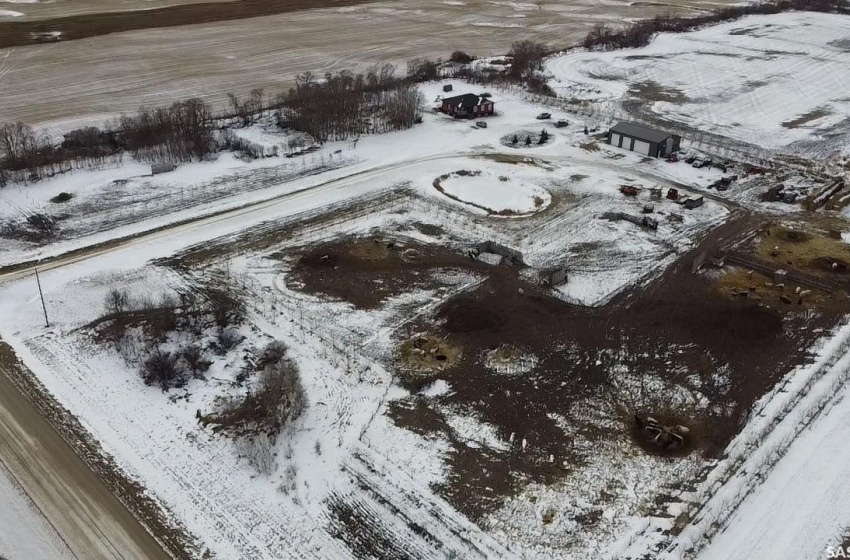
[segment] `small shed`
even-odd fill
[[[695,197],[689,198],[683,201],[683,206],[689,209],[693,209],[703,205],[704,203],[704,197],[702,196]]]
[[[611,145],[651,157],[665,157],[679,150],[681,140],[680,136],[665,132],[656,130],[635,123],[621,122],[609,130],[606,141]]]
[[[541,270],[539,273],[539,279],[541,284],[545,286],[557,286],[566,283],[568,279],[567,271],[565,266],[561,266],[553,269]]]
[[[152,175],[170,172],[177,168],[176,163],[172,162],[161,162],[159,163],[153,163],[151,166],[151,171]]]

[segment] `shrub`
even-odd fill
[[[51,198],[49,202],[56,203],[62,203],[70,201],[74,196],[70,193],[64,192],[60,192],[59,194]]]
[[[105,301],[105,308],[108,314],[116,315],[124,313],[128,310],[130,298],[127,289],[112,288],[107,294]]]
[[[151,386],[155,385],[160,387],[164,392],[170,389],[184,386],[186,382],[185,373],[178,356],[157,346],[153,349],[149,355],[143,362],[141,371],[143,379],[146,384]]]
[[[474,59],[473,57],[463,51],[457,50],[452,53],[450,57],[450,61],[455,63],[462,64],[467,64],[473,61]]]
[[[191,345],[183,348],[179,353],[179,354],[189,371],[193,376],[198,377],[203,373],[207,371],[212,364],[212,362],[206,359],[205,354],[199,345]]]
[[[46,236],[54,235],[55,231],[55,221],[48,215],[41,213],[34,213],[26,215],[25,219],[27,226],[28,226],[37,232]]]
[[[288,349],[287,345],[283,342],[278,340],[274,340],[265,347],[257,363],[257,369],[263,370],[267,365],[276,364],[286,357]]]
[[[223,432],[233,437],[250,437],[264,434],[271,437],[278,435],[282,428],[298,418],[306,407],[306,395],[302,385],[298,368],[294,361],[285,357],[276,363],[270,364],[263,369],[254,388],[241,397],[226,399],[220,402],[212,414],[199,417],[203,426],[212,425],[214,433]]]
[[[224,289],[216,288],[209,288],[205,290],[205,295],[209,304],[210,312],[212,313],[216,326],[223,329],[231,325],[238,324],[242,322],[245,316],[244,303],[230,292]]]
[[[243,338],[236,329],[221,329],[218,334],[217,338],[219,347],[224,351],[228,351],[236,347],[243,339]]]

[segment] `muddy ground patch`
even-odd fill
[[[322,294],[348,302],[361,309],[374,309],[387,299],[433,283],[433,274],[441,270],[485,271],[489,266],[471,259],[455,249],[418,243],[407,239],[370,236],[366,237],[351,237],[317,246],[292,255],[293,265],[291,274],[287,275],[287,282],[291,287],[310,293]]]

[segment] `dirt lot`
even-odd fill
[[[0,52],[0,112],[4,120],[20,120],[33,124],[62,119],[60,129],[87,123],[97,123],[118,113],[135,110],[140,105],[161,105],[192,96],[202,97],[221,109],[227,106],[227,93],[245,94],[257,86],[275,92],[288,89],[295,74],[306,71],[320,73],[344,68],[361,69],[380,62],[402,63],[413,57],[446,57],[452,50],[461,49],[477,55],[503,54],[516,39],[534,39],[558,46],[577,42],[597,21],[617,25],[626,20],[666,13],[685,13],[726,3],[709,1],[673,6],[663,4],[643,5],[621,2],[601,10],[594,0],[579,0],[568,5],[550,0],[533,3],[488,2],[484,0],[445,3],[440,0],[361,4],[355,0],[301,2],[296,6],[288,0],[273,2],[210,3],[155,11],[79,17],[61,23],[45,20],[37,24],[38,31],[67,30],[68,37],[101,34],[87,39],[11,48]],[[20,40],[35,24],[0,22],[0,35],[7,43]],[[160,28],[150,26],[190,22],[196,25]],[[15,4],[13,9],[27,13],[29,4]],[[244,18],[251,10],[272,15]],[[118,29],[137,29],[116,34]]]
[[[743,217],[718,229],[703,243],[645,289],[620,296],[604,307],[593,309],[570,306],[520,279],[515,269],[486,267],[487,279],[474,290],[446,300],[432,316],[423,317],[399,335],[400,345],[414,332],[430,332],[460,349],[458,364],[429,372],[400,373],[401,380],[415,395],[394,403],[390,412],[396,423],[420,434],[439,433],[450,440],[454,449],[448,461],[452,474],[440,491],[465,514],[477,520],[529,482],[550,483],[565,475],[560,465],[582,461],[573,448],[573,440],[553,418],[569,417],[574,407],[590,398],[608,404],[622,426],[632,426],[632,413],[650,414],[691,428],[688,446],[679,453],[700,452],[710,457],[718,454],[735,434],[747,408],[770,388],[789,367],[805,359],[805,350],[817,336],[818,327],[829,327],[837,321],[840,310],[827,307],[817,316],[781,310],[746,299],[730,299],[719,294],[711,278],[691,273],[693,256],[751,227],[756,219]],[[422,279],[417,273],[448,265],[482,272],[481,265],[459,256],[417,248],[424,257],[413,267],[378,246],[379,260],[363,257],[364,247],[345,241],[316,247],[303,255],[297,276],[306,291],[326,293],[364,307],[374,307],[387,295],[401,293]],[[523,440],[523,450],[500,451],[458,440],[448,426],[444,410],[454,410],[495,427],[503,441]],[[537,359],[533,368],[516,374],[494,373],[482,357],[505,345]],[[697,391],[712,404],[698,411],[670,405],[668,393]],[[640,379],[660,378],[663,388],[636,398],[617,375],[623,374]],[[415,394],[436,379],[446,379],[453,391],[430,401]],[[364,295],[364,288],[378,283],[385,292]],[[604,431],[591,436],[606,437]]]
[[[303,287],[310,292],[323,294],[349,302],[362,309],[375,308],[388,298],[431,283],[431,276],[433,272],[450,268],[459,268],[484,272],[488,270],[487,265],[472,260],[454,251],[388,238],[369,237],[365,238],[353,238],[312,248],[299,257],[291,275],[287,276],[287,282],[292,286]]]

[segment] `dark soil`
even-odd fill
[[[549,416],[555,414],[567,416],[573,404],[582,398],[596,395],[612,381],[609,373],[624,365],[631,371],[663,375],[674,385],[687,386],[686,376],[696,374],[703,380],[702,392],[725,413],[696,413],[678,420],[692,430],[688,446],[671,455],[699,452],[710,457],[719,455],[738,430],[747,410],[793,365],[807,359],[805,350],[818,335],[817,327],[833,326],[840,314],[828,312],[810,322],[746,300],[734,301],[718,297],[709,281],[690,272],[691,253],[641,292],[625,294],[601,309],[576,308],[521,282],[512,270],[493,267],[490,278],[475,291],[446,302],[432,319],[426,319],[411,328],[437,330],[465,350],[458,365],[427,379],[400,379],[413,391],[440,377],[447,380],[453,390],[438,402],[467,410],[498,429],[503,439],[527,440],[527,451],[502,453],[458,443],[449,461],[453,475],[441,491],[468,516],[477,519],[528,482],[548,483],[564,475],[560,463],[576,460],[571,441]],[[510,344],[541,359],[534,371],[517,377],[492,374],[477,357],[503,344]],[[417,428],[424,404],[419,402],[415,410],[393,411],[397,424],[420,431],[451,433],[435,424],[433,410],[421,417],[425,423]],[[712,235],[708,245],[744,227],[733,222]],[[725,387],[711,374],[728,364],[730,383]],[[662,397],[654,410],[639,411],[665,418],[667,404]],[[662,453],[638,442],[648,453]],[[631,428],[630,416],[621,419]]]
[[[411,242],[370,237],[366,238],[350,238],[316,247],[299,256],[287,281],[290,285],[311,293],[320,293],[349,302],[361,309],[374,309],[388,298],[409,292],[414,288],[433,284],[432,274],[439,270],[463,268],[470,270],[485,271],[489,269],[488,265],[472,260],[458,252],[434,246],[427,246]]]
[[[505,322],[506,318],[502,313],[496,310],[483,307],[472,298],[464,298],[456,301],[451,307],[442,310],[438,317],[445,320],[443,327],[448,333],[464,333],[480,331],[490,331],[496,329]]]
[[[87,14],[32,21],[0,23],[0,49],[39,43],[35,34],[61,32],[62,42],[109,34],[143,29],[182,26],[257,17],[310,9],[340,7],[361,4],[364,0],[241,0],[232,2],[215,2],[173,6],[148,10],[128,11]]]
[[[704,250],[712,253],[762,221],[745,216],[722,226],[645,288],[623,294],[602,308],[575,307],[520,279],[515,269],[487,266],[446,249],[406,244],[404,249],[386,249],[385,241],[349,239],[317,247],[300,256],[290,280],[300,289],[340,298],[362,308],[374,308],[389,296],[408,292],[415,286],[433,286],[431,275],[436,269],[455,268],[488,275],[476,289],[445,301],[431,317],[423,317],[398,335],[404,341],[414,332],[429,332],[461,349],[461,358],[443,370],[411,375],[398,371],[399,382],[415,393],[436,379],[446,379],[452,392],[435,399],[408,398],[391,407],[389,415],[399,425],[423,435],[438,434],[452,442],[453,450],[447,458],[450,475],[439,491],[472,520],[480,519],[530,482],[548,484],[564,476],[563,463],[574,466],[582,460],[572,440],[556,422],[555,416],[576,420],[579,432],[591,438],[610,437],[571,413],[575,406],[589,399],[610,398],[625,433],[634,437],[632,413],[677,419],[691,430],[689,445],[672,456],[694,453],[716,458],[739,430],[749,408],[793,366],[807,359],[806,350],[823,330],[835,324],[842,311],[828,307],[812,317],[745,299],[730,299],[719,294],[712,280],[691,273],[693,258]],[[673,411],[665,393],[639,411],[626,394],[612,392],[618,380],[615,371],[661,376],[673,388],[693,389],[693,377],[700,379],[699,391],[713,403],[712,412]],[[442,416],[446,406],[494,426],[504,441],[514,441],[509,450],[497,450],[458,440]],[[537,366],[528,373],[508,377],[488,370],[480,356],[503,345],[538,358]],[[403,250],[416,249],[416,260],[403,259]],[[715,373],[725,366],[727,374],[722,380]],[[659,453],[635,441],[649,453]]]
[[[808,264],[812,269],[828,273],[844,275],[850,272],[848,269],[848,263],[840,259],[836,258],[819,257],[811,260]]]

